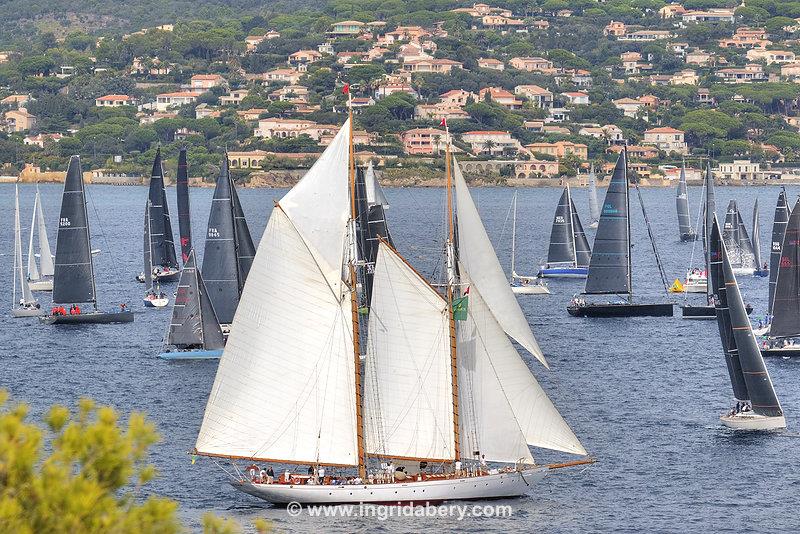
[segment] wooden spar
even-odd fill
[[[546,467],[550,470],[579,466],[580,465],[588,465],[596,463],[598,461],[594,458],[588,458],[586,459],[578,460],[567,462],[551,464],[547,464]]]
[[[460,462],[459,410],[456,330],[453,306],[453,285],[455,281],[448,272],[447,296],[449,324],[451,367],[452,403],[453,417],[454,445],[454,455],[456,460]],[[451,157],[449,131],[445,122],[447,140],[446,151],[447,208],[447,212],[449,233],[447,254],[452,255],[452,268],[455,272],[455,252],[452,189]]]
[[[329,463],[314,461],[301,461],[280,459],[257,457],[252,457],[236,455],[230,455],[215,453],[207,453],[194,449],[191,454],[195,454],[199,456],[218,458],[223,458],[235,460],[244,460],[266,462],[281,464],[304,465],[320,465],[328,467],[353,467],[353,464],[345,464]]]
[[[357,279],[355,265],[357,258],[353,257],[350,262],[351,302],[351,315],[353,334],[355,383],[356,419],[358,466],[359,477],[366,480],[366,461],[364,447],[362,401],[360,347],[360,339],[359,318],[357,296]],[[351,209],[351,226],[352,232],[351,239],[355,239],[355,222],[357,217],[354,150],[353,139],[353,123],[352,100],[348,89],[349,133],[349,174]]]

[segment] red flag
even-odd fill
[[[344,93],[342,94],[348,95],[350,91],[350,85],[351,84],[347,83],[343,86],[342,92]]]
[[[446,118],[442,118],[441,123],[440,121],[440,126],[443,127],[447,127],[447,122]]]

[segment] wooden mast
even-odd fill
[[[461,457],[460,448],[459,425],[458,371],[457,362],[456,329],[453,306],[454,295],[453,290],[455,279],[456,260],[455,255],[455,238],[452,185],[451,157],[449,129],[445,119],[444,123],[446,132],[446,166],[447,196],[448,238],[447,253],[450,259],[447,288],[447,295],[449,322],[451,368],[452,400],[455,461],[460,461]]]
[[[351,307],[354,353],[356,416],[358,467],[359,478],[366,479],[366,461],[364,448],[362,402],[360,347],[360,338],[359,317],[357,295],[357,278],[355,266],[356,257],[352,257],[350,263]],[[355,227],[357,216],[354,149],[353,142],[353,123],[352,100],[348,83],[345,87],[348,99],[349,133],[349,171],[351,214],[351,239],[355,240]]]

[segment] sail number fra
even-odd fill
[[[59,220],[59,227],[70,227],[71,223],[70,219],[65,217],[61,217]]]

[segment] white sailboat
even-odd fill
[[[31,291],[52,291],[53,287],[54,263],[49,243],[41,201],[40,193],[37,184],[31,227],[28,252],[27,276]],[[38,233],[39,255],[40,267],[37,266],[36,259],[36,254],[34,254],[34,239]]]
[[[16,318],[25,317],[31,317],[43,315],[42,311],[39,304],[33,296],[27,279],[24,274],[20,218],[19,197],[18,185],[15,185],[15,224],[14,229],[15,233],[14,252],[13,282],[12,299],[12,316]],[[19,279],[21,294],[21,298],[17,302],[17,279]]]
[[[540,277],[534,276],[525,276],[517,274],[515,270],[516,229],[517,197],[516,191],[513,198],[512,236],[511,265],[511,279],[510,283],[513,294],[522,294],[526,295],[533,294],[550,294],[550,291],[546,284]]]
[[[509,335],[544,364],[543,356],[502,270],[456,164],[454,175],[459,233],[455,243],[452,209],[449,226],[447,295],[442,297],[384,240],[378,246],[363,380],[356,276],[354,171],[351,117],[306,176],[275,205],[254,259],[208,401],[194,451],[197,455],[250,461],[350,469],[350,474],[294,473],[288,470],[275,479],[261,478],[255,465],[231,482],[236,489],[274,503],[360,503],[433,502],[454,499],[477,499],[523,495],[552,468],[593,462],[588,460],[548,466],[535,464],[528,445],[585,455],[586,451],[545,394],[510,341]],[[448,207],[452,207],[451,167],[448,149]],[[408,471],[392,471],[394,461],[407,466]]]

